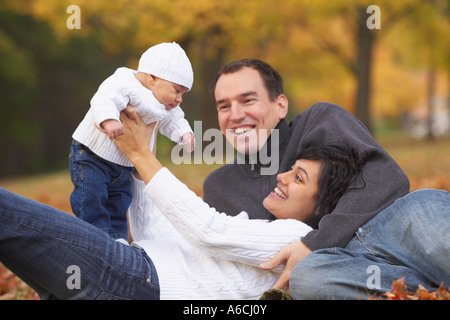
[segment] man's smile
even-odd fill
[[[230,130],[234,133],[234,134],[239,135],[243,134],[255,128],[257,126],[251,125],[248,125],[244,126],[236,127]]]

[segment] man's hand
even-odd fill
[[[113,119],[109,119],[104,121],[99,125],[104,128],[104,132],[107,134],[110,139],[113,139],[125,134],[125,129],[123,125],[120,121]]]
[[[295,266],[300,261],[310,253],[312,252],[300,239],[284,247],[280,250],[278,254],[268,261],[260,265],[260,268],[266,270],[271,270],[282,264],[285,264],[285,268],[281,274],[279,280],[275,283],[274,288],[284,290],[289,293],[289,281],[291,273]]]

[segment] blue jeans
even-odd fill
[[[380,295],[391,290],[392,282],[403,277],[410,291],[415,292],[419,284],[430,290],[436,290],[442,282],[447,289],[450,285],[450,194],[442,190],[425,189],[409,193],[381,212],[357,231],[345,248],[331,248],[314,251],[296,265],[290,276],[290,288],[292,296],[296,299],[355,299],[359,297],[365,299],[374,294]]]
[[[64,212],[12,193],[0,187],[0,261],[29,285],[44,299],[160,299],[159,283],[156,270],[152,261],[143,250],[120,243],[97,228],[84,221]]]
[[[71,179],[74,185],[74,189],[70,197],[71,204],[73,213],[78,217],[101,229],[115,239],[122,238],[128,240],[127,211],[132,199],[131,188],[131,176],[133,168],[118,165],[105,160],[99,157],[83,145],[73,140],[69,158]]]

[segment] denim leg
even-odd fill
[[[438,286],[442,282],[445,287],[450,287],[450,195],[447,191],[441,190],[424,189],[413,192],[398,200],[359,230],[357,234],[362,244],[374,255],[383,257],[394,264],[408,266],[423,275],[431,284]]]
[[[420,190],[411,193],[400,199],[384,210],[358,230],[356,234],[344,249],[326,249],[313,252],[298,264],[292,272],[290,284],[291,292],[294,298],[304,298],[308,299],[333,297],[339,299],[360,297],[365,298],[374,293],[382,293],[390,290],[392,282],[404,276],[406,285],[412,290],[416,290],[418,283],[431,290],[436,288],[442,282],[445,287],[450,286],[450,255],[450,196],[448,192],[441,190]]]
[[[110,226],[109,235],[115,239],[122,238],[128,240],[128,227],[127,212],[132,200],[131,179],[132,172],[134,168],[129,168],[120,166],[116,166],[113,171],[115,177],[110,184],[108,190],[108,199],[105,204],[105,208],[108,210],[110,219]]]
[[[73,213],[79,218],[101,229],[109,234],[110,224],[109,213],[104,205],[108,198],[108,171],[93,153],[75,140],[72,144],[69,160],[71,178],[74,185],[74,189],[70,196],[70,200]]]
[[[119,243],[97,228],[68,214],[0,188],[0,261],[37,291],[42,299],[159,299],[159,284],[157,274],[152,261],[142,250]],[[79,279],[79,285],[74,285],[75,279]]]
[[[120,238],[128,239],[127,216],[126,217],[127,210],[131,202],[131,178],[132,168],[120,166],[102,159],[93,153],[87,148],[78,142],[74,141],[71,148],[71,152],[69,157],[70,165],[71,178],[74,185],[74,189],[70,197],[73,212],[76,216],[89,223],[101,229],[115,239]]]
[[[381,258],[373,256],[369,254],[340,248],[332,248],[314,251],[296,265],[291,274],[290,281],[290,291],[294,299],[301,300],[311,300],[318,299],[325,300],[366,299],[375,294],[378,296],[390,290],[393,281],[398,279],[405,275],[405,284],[409,286],[417,286],[417,283],[426,283],[427,279],[415,271],[405,266],[392,265],[387,261]]]

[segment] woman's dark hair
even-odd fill
[[[210,92],[214,95],[215,88],[218,80],[222,74],[228,74],[233,73],[239,71],[245,67],[252,68],[259,72],[260,75],[268,92],[270,101],[274,101],[279,95],[284,93],[283,80],[279,73],[274,69],[267,63],[257,59],[241,59],[243,60],[238,60],[221,67],[216,77],[210,86]]]
[[[365,188],[365,183],[362,177],[362,169],[366,162],[367,154],[359,155],[353,148],[337,145],[327,145],[325,146],[317,146],[309,147],[299,152],[296,156],[294,162],[299,159],[312,160],[317,160],[322,161],[322,169],[318,189],[317,202],[314,208],[312,217],[307,223],[316,229],[320,220],[323,216],[332,212],[336,206],[339,200],[344,194],[350,190]],[[362,186],[349,189],[349,187],[359,176],[362,182]]]

